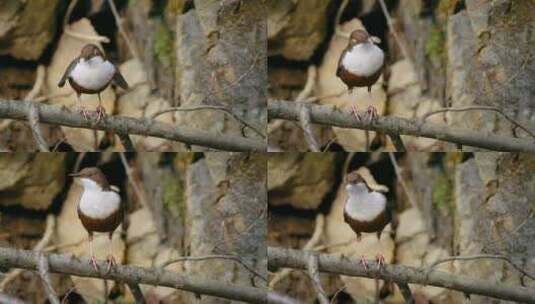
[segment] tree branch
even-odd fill
[[[506,300],[530,303],[535,303],[535,289],[531,289],[519,286],[509,286],[502,283],[495,284],[490,282],[468,276],[452,274],[440,271],[433,271],[426,279],[426,269],[420,269],[407,266],[387,264],[381,271],[367,271],[360,263],[360,258],[322,254],[319,254],[319,270],[325,272],[350,276],[373,278],[377,278],[390,281],[424,285],[429,285],[446,288],[459,291],[468,294],[474,294],[502,299]],[[268,263],[269,267],[285,267],[301,269],[306,269],[307,265],[307,259],[309,252],[298,250],[268,247]],[[369,260],[370,269],[374,269],[377,265],[375,261]]]
[[[178,141],[189,144],[209,147],[221,150],[238,151],[265,151],[267,147],[265,143],[237,136],[220,134],[213,134],[208,132],[188,129],[151,120],[120,116],[109,116],[98,122],[94,120],[86,120],[78,113],[70,111],[68,108],[42,104],[38,104],[41,123],[47,123],[79,128],[103,130],[121,134],[133,134],[164,138],[170,140]],[[27,115],[28,109],[32,102],[0,99],[0,118],[6,118],[20,120],[27,120]]]
[[[38,267],[39,274],[43,282],[48,299],[50,303],[55,304],[60,304],[60,302],[54,289],[53,289],[49,274],[49,265],[47,257],[45,257],[45,255],[41,253],[39,256]]]
[[[318,302],[321,304],[329,304],[329,301],[322,286],[321,287],[320,275],[318,267],[318,259],[317,255],[312,252],[308,255],[307,266],[308,272],[310,277],[313,282],[314,287],[316,290]]]
[[[254,303],[267,303],[266,290],[258,288],[221,283],[215,280],[211,280],[204,278],[188,276],[177,273],[156,268],[149,268],[127,265],[120,265],[114,266],[110,272],[106,273],[106,261],[98,261],[99,271],[94,269],[87,258],[63,255],[51,254],[48,257],[50,268],[50,272],[60,273],[84,277],[90,277],[117,281],[129,284],[143,284],[168,287],[203,294],[229,299]],[[10,267],[36,270],[38,266],[40,252],[7,248],[0,247],[0,267]]]
[[[424,137],[492,150],[498,151],[521,152],[535,152],[535,142],[526,139],[522,139],[473,131],[468,129],[452,128],[446,125],[441,125],[427,122],[421,123],[421,121],[416,119],[409,119],[391,116],[379,117],[376,122],[371,124],[354,119],[349,110],[328,105],[309,105],[312,123],[335,126],[345,128],[353,128],[393,134],[408,135]],[[270,100],[268,103],[268,115],[270,119],[283,119],[297,121],[299,120],[299,115],[300,103],[277,100]]]

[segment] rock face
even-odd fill
[[[290,205],[296,208],[303,209],[315,209],[320,205],[324,197],[331,189],[334,182],[334,178],[336,153],[308,153],[302,154],[292,153],[290,154],[270,154],[268,162],[268,187],[270,202],[270,206]]]
[[[216,254],[230,254],[240,256],[242,260],[262,274],[267,276],[266,236],[267,196],[265,192],[266,176],[266,156],[259,154],[227,153],[208,153],[206,158],[198,161],[191,166],[187,178],[187,235],[186,242],[189,243],[190,255],[197,256]],[[185,263],[186,272],[200,276],[211,278],[217,277],[220,282],[238,284],[244,286],[265,286],[265,282],[256,277],[239,265],[225,260],[214,260],[201,263]],[[202,295],[199,301],[203,303],[235,303],[232,301]]]
[[[60,153],[45,153],[29,154],[23,153],[9,154],[3,153],[0,157],[0,193],[0,206],[6,206],[19,205],[27,209],[42,210],[46,209],[51,205],[53,200],[56,196],[63,188],[65,184],[65,179],[66,165],[65,167],[66,154]]]
[[[60,0],[34,0],[30,1],[14,0],[3,0],[0,4],[0,55],[9,55],[15,58],[25,60],[37,60],[51,41],[56,31],[58,7]]]
[[[277,0],[266,2],[268,9],[268,27],[269,51],[270,55],[281,55],[288,59],[295,60],[309,60],[318,46],[324,39],[326,34],[326,28],[325,24],[329,22],[328,17],[328,10],[331,0]]]

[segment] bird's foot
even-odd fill
[[[367,110],[366,116],[367,118],[367,122],[370,123],[377,121],[378,117],[378,113],[376,108],[374,106],[370,105]]]
[[[103,119],[107,115],[104,107],[100,105],[99,105],[96,107],[97,121],[98,122]]]
[[[361,122],[362,120],[362,118],[358,112],[357,106],[356,105],[352,105],[352,109],[351,112],[358,122]]]
[[[360,264],[362,265],[366,272],[367,272],[369,268],[368,265],[368,264],[364,255],[361,255],[361,257]]]
[[[380,253],[376,255],[377,271],[379,271],[384,268],[385,264],[385,258],[383,254]]]
[[[116,262],[113,255],[111,255],[111,254],[107,256],[107,268],[106,272],[107,274],[110,273],[112,267],[116,265]]]
[[[79,111],[81,115],[82,115],[85,120],[89,120],[89,115],[90,117],[89,111],[88,111],[83,107],[79,107]]]
[[[99,271],[99,268],[97,263],[96,258],[93,254],[90,259],[90,263],[96,271]]]

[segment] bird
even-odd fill
[[[71,61],[64,73],[62,77],[58,83],[58,87],[63,87],[68,79],[70,85],[77,94],[77,100],[80,111],[84,118],[88,120],[88,113],[83,106],[81,102],[81,94],[98,94],[99,104],[96,109],[97,122],[107,115],[102,104],[100,93],[113,81],[123,89],[128,89],[128,84],[116,66],[107,59],[99,48],[94,44],[86,44],[81,50],[80,55]]]
[[[116,263],[112,253],[112,241],[113,233],[123,220],[124,214],[124,210],[117,187],[109,185],[107,178],[99,168],[95,167],[86,167],[76,173],[70,174],[75,180],[75,182],[83,187],[83,191],[78,203],[77,210],[78,216],[82,224],[88,233],[89,248],[90,256],[90,263],[98,272],[98,268],[93,250],[93,233],[97,232],[102,233],[108,233],[109,243],[109,253],[107,257],[107,273]]]
[[[379,241],[383,230],[393,219],[392,211],[394,209],[384,193],[388,191],[388,187],[375,185],[372,190],[372,185],[367,183],[367,180],[363,178],[360,169],[346,175],[346,184],[347,198],[344,207],[344,220],[356,234],[358,242],[360,241],[362,233],[376,233]],[[379,269],[385,265],[385,257],[379,253],[376,257],[378,268]],[[361,263],[367,270],[368,266],[365,257],[361,255]]]
[[[376,45],[382,41],[376,36],[370,36],[365,30],[357,29],[351,33],[347,46],[342,53],[339,59],[336,73],[337,77],[341,79],[350,91],[357,87],[367,87],[369,92],[371,92],[371,86],[376,83],[382,73],[385,61],[385,55],[382,49]],[[368,108],[367,114],[370,121],[377,119],[377,110],[371,104]],[[361,118],[357,111],[356,105],[352,105],[352,112],[360,122]]]

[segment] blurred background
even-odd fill
[[[533,217],[535,210],[535,156],[527,154],[501,153],[406,153],[280,153],[268,155],[268,189],[269,221],[268,245],[310,250],[337,255],[364,257],[374,260],[377,253],[383,253],[387,263],[397,263],[424,269],[439,259],[455,255],[465,256],[481,254],[505,255],[527,272],[535,272],[535,221]],[[379,242],[375,233],[363,234],[362,241],[357,243],[355,234],[343,220],[343,208],[347,197],[344,181],[344,174],[362,167],[368,168],[377,183],[388,187],[387,198],[394,203],[397,223],[386,227]],[[534,287],[535,283],[502,260],[480,259],[471,261],[458,261],[441,264],[435,269],[508,284]],[[320,273],[321,283],[332,303],[374,303],[376,288],[373,279],[351,278],[334,274]],[[306,271],[293,271],[285,274],[279,269],[270,269],[270,288],[294,297],[305,303],[315,303],[317,294]],[[464,303],[465,297],[462,293],[441,288],[410,285],[417,303]],[[384,303],[405,303],[397,288],[391,289],[382,282],[379,287]],[[506,303],[502,301],[472,295],[469,303]],[[398,169],[393,164],[391,156],[395,159]]]
[[[143,153],[122,155],[118,153],[27,153],[7,154],[0,154],[0,246],[24,249],[42,250],[48,253],[62,253],[88,257],[87,233],[78,218],[76,209],[81,190],[68,174],[89,166],[98,166],[107,177],[111,185],[116,185],[127,208],[125,221],[115,232],[113,239],[113,253],[118,263],[150,267],[157,267],[179,256],[237,255],[248,265],[265,276],[267,264],[265,240],[266,232],[266,155],[244,153]],[[110,281],[106,287],[102,280],[55,274],[51,274],[54,290],[67,303],[133,303],[130,292],[123,285]],[[170,264],[165,269],[225,283],[258,287],[265,286],[265,282],[238,264],[228,260],[213,259],[204,261],[189,261]],[[15,296],[29,303],[47,303],[40,277],[36,272],[0,269],[0,292]],[[221,303],[221,299],[160,287],[142,286],[147,303]],[[105,259],[109,249],[107,234],[96,233],[94,239],[95,254],[100,261]]]

